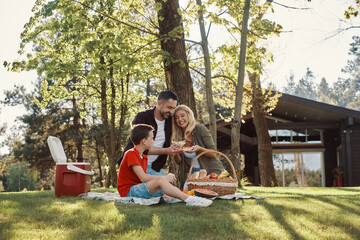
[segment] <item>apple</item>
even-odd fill
[[[211,173],[209,176],[210,179],[218,179],[218,175],[215,173]]]

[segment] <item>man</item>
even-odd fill
[[[147,174],[154,175],[165,175],[161,169],[163,168],[166,162],[167,154],[172,156],[183,152],[179,147],[170,144],[172,129],[172,120],[171,118],[174,110],[177,105],[178,98],[176,94],[170,90],[166,90],[159,93],[158,100],[156,106],[152,109],[146,110],[138,113],[132,122],[132,125],[141,124],[146,124],[150,125],[155,129],[154,134],[154,143],[150,150],[146,154],[148,155],[148,159]],[[131,141],[129,140],[119,160],[118,161],[119,166],[125,153],[125,152],[130,149],[134,147]]]

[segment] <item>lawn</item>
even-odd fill
[[[53,191],[41,191],[14,193],[0,193],[0,239],[360,239],[360,188],[279,188],[246,187],[237,191],[256,196],[262,196],[268,198],[260,200],[249,199],[236,201],[216,200],[209,208],[188,207],[183,204],[162,204],[150,206],[140,206],[71,197],[56,198]],[[116,191],[113,189],[96,189],[95,191]]]

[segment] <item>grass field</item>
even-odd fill
[[[175,204],[162,204],[150,206],[140,206],[70,197],[55,198],[53,191],[41,191],[14,193],[0,193],[0,239],[338,239],[360,239],[360,188],[276,188],[247,187],[237,190],[251,195],[266,197],[267,199],[258,200],[250,199],[234,201],[216,200],[209,208],[188,207],[181,203]],[[116,191],[113,189],[96,189],[95,191]]]

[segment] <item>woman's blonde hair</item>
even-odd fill
[[[176,141],[180,141],[184,139],[186,140],[190,140],[189,137],[190,133],[191,134],[197,123],[195,119],[193,111],[187,106],[185,105],[180,105],[176,107],[173,114],[172,123],[172,135],[171,139]],[[176,112],[180,110],[183,110],[187,114],[189,123],[188,122],[188,126],[186,127],[184,133],[182,129],[182,128],[177,125],[175,117]]]

